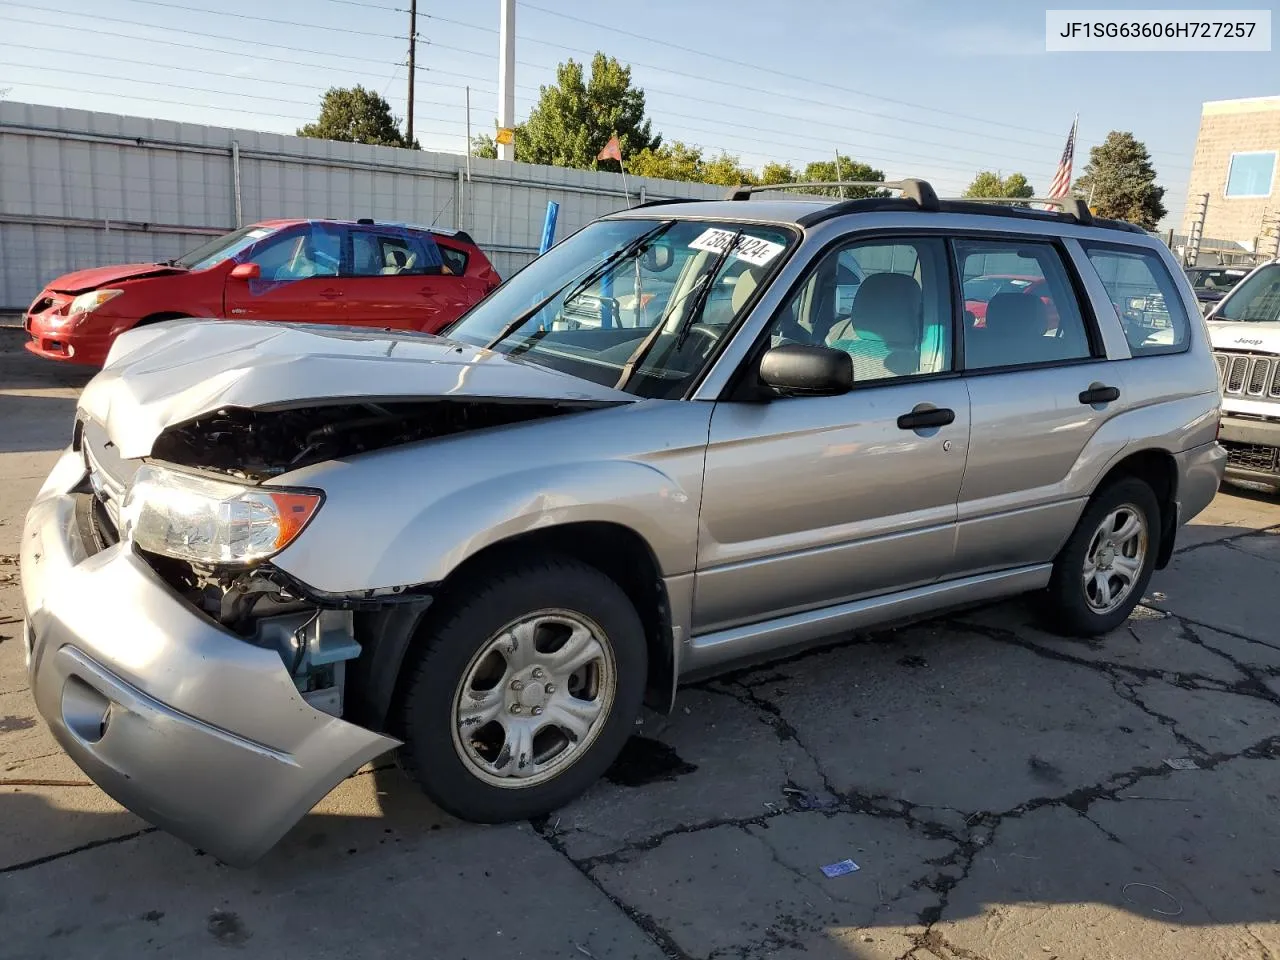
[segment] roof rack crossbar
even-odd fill
[[[937,211],[939,201],[936,193],[930,184],[923,180],[908,178],[898,181],[827,181],[750,185],[741,185],[732,189],[726,197],[730,200],[740,201],[749,199],[753,193],[768,191],[787,191],[810,188],[822,188],[869,187],[890,190],[898,190],[904,198],[914,201],[920,209],[928,211]]]

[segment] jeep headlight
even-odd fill
[[[235,484],[145,464],[139,469],[125,497],[121,513],[122,532],[142,550],[195,563],[213,565],[247,565],[267,559],[282,550],[297,537],[321,505],[324,496],[316,491],[292,490]]]

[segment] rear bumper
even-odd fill
[[[178,597],[123,543],[89,556],[77,526],[74,499],[66,492],[84,476],[77,454],[66,453],[28,514],[22,540],[21,567],[29,676],[37,707],[65,751],[104,791],[135,813],[233,865],[254,861],[352,770],[398,743],[316,710],[300,697],[277,652],[253,646],[208,620]]]
[[[1216,440],[1176,454],[1179,478],[1177,501],[1177,524],[1185,524],[1204,510],[1212,502],[1220,487],[1227,459],[1227,452]]]

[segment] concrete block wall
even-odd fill
[[[1252,250],[1262,229],[1264,215],[1280,213],[1280,161],[1270,197],[1227,197],[1225,193],[1232,153],[1272,150],[1280,153],[1280,96],[1205,102],[1188,187],[1188,196],[1181,231],[1188,234],[1201,197],[1206,192],[1209,196],[1203,235],[1243,244]],[[1274,241],[1264,239],[1261,246],[1266,251]]]
[[[626,206],[621,175],[473,158],[467,183],[464,156],[309,139],[262,132],[0,101],[0,309],[24,309],[48,280],[72,270],[113,263],[147,262],[172,258],[236,226],[237,196],[233,148],[239,151],[239,207],[243,224],[278,217],[399,220],[468,230],[505,277],[535,256],[548,200],[560,202],[557,237],[563,237],[595,218]],[[642,189],[648,198],[713,198],[723,196],[723,187],[640,178],[627,178],[633,203]]]

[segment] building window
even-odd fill
[[[1274,150],[1261,152],[1234,153],[1231,159],[1225,192],[1225,196],[1231,198],[1254,197],[1270,197],[1277,154]]]

